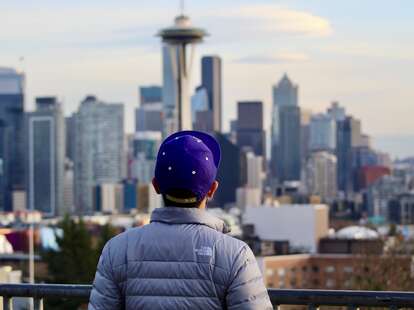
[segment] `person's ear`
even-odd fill
[[[207,196],[209,199],[213,198],[214,195],[217,190],[217,189],[219,185],[219,183],[216,179],[212,184],[208,192],[207,191]]]
[[[155,176],[152,180],[152,183],[153,187],[157,194],[161,194],[159,187],[159,186],[156,179],[155,180]]]

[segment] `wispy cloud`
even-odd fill
[[[260,30],[269,32],[301,35],[321,37],[330,35],[334,32],[332,26],[329,20],[320,16],[315,15],[306,11],[302,11],[284,8],[274,5],[250,5],[244,6],[229,12],[226,12],[225,16],[238,17],[248,20],[255,23],[251,27],[258,27]]]
[[[301,53],[287,52],[283,52],[270,55],[252,55],[239,58],[233,61],[237,63],[252,64],[263,64],[284,63],[289,63],[304,62],[309,60],[309,56],[305,54]]]

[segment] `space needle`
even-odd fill
[[[184,4],[181,0],[181,13],[174,20],[174,25],[160,30],[157,35],[161,37],[163,45],[163,103],[165,114],[165,124],[164,133],[167,135],[175,131],[192,129],[191,109],[189,92],[190,80],[190,76],[194,55],[195,44],[202,42],[207,33],[204,29],[192,26],[190,18],[184,14]]]

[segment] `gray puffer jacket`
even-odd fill
[[[90,298],[89,310],[146,309],[156,310],[163,309],[273,309],[254,255],[245,243],[224,234],[229,231],[223,222],[200,209],[167,207],[154,210],[149,225],[129,230],[111,239],[106,245],[100,258]]]

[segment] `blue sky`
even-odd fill
[[[197,47],[197,56],[193,72],[194,87],[199,83],[199,57],[204,54],[219,54],[224,60],[224,112],[226,121],[234,117],[237,100],[262,99],[269,113],[271,103],[271,86],[277,82],[285,71],[300,87],[300,105],[315,112],[324,111],[332,100],[338,100],[350,113],[362,120],[364,131],[373,136],[376,145],[399,156],[414,154],[414,92],[412,72],[414,68],[414,1],[408,0],[346,0],[297,0],[281,1],[214,0],[210,1],[187,1],[186,10],[195,24],[206,28],[211,35],[203,44]],[[33,97],[40,95],[56,95],[63,101],[66,114],[75,110],[83,96],[92,93],[104,100],[125,103],[127,112],[126,122],[129,132],[133,127],[132,112],[137,103],[137,85],[157,84],[161,83],[161,64],[160,43],[155,34],[159,28],[171,24],[178,10],[178,1],[164,0],[136,1],[8,1],[0,0],[0,43],[2,47],[0,66],[24,67],[27,74],[28,109],[33,106]],[[17,62],[20,56],[26,57],[23,66]]]

